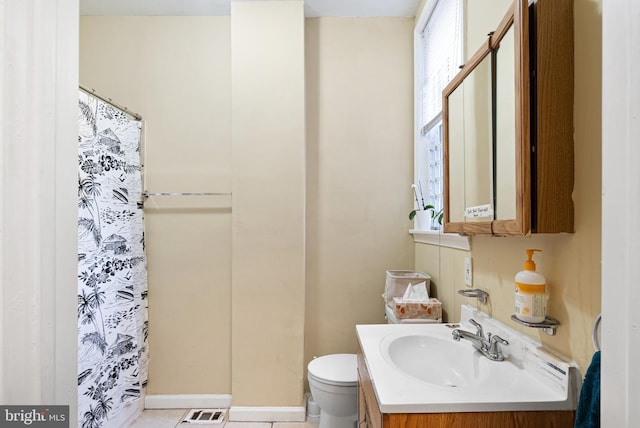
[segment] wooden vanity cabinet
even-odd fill
[[[574,425],[575,411],[529,411],[495,412],[436,413],[404,413],[384,414],[380,412],[373,385],[363,354],[358,353],[358,428],[499,428],[572,428]]]
[[[363,354],[359,353],[357,356],[358,366],[358,414],[359,428],[383,428],[382,416],[375,395],[372,382],[367,369]]]

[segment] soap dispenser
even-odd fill
[[[545,320],[546,310],[546,284],[545,277],[536,271],[536,267],[535,263],[532,259],[534,252],[542,250],[532,249],[527,249],[526,251],[528,258],[524,263],[524,270],[517,273],[515,277],[515,316],[520,320],[531,323],[540,323]]]

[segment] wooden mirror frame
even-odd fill
[[[488,38],[443,91],[443,135],[444,193],[444,232],[466,235],[478,234],[493,235],[527,235],[531,233],[531,219],[530,144],[530,99],[529,58],[529,29],[528,0],[515,0],[508,10],[495,32],[491,33]],[[515,129],[516,159],[516,219],[495,220],[480,222],[450,222],[449,202],[450,198],[449,189],[449,162],[448,97],[476,67],[483,59],[499,46],[501,41],[513,24],[514,29],[515,45],[515,63],[516,123]]]

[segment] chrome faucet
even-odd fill
[[[475,326],[477,330],[475,334],[461,329],[456,329],[452,331],[452,336],[455,341],[459,341],[463,339],[469,340],[475,348],[492,361],[504,361],[504,356],[499,348],[499,344],[508,345],[508,342],[497,335],[490,334],[489,332],[485,338],[483,327],[473,319],[470,319],[470,323]]]

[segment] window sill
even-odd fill
[[[440,246],[469,251],[471,250],[471,245],[469,237],[451,233],[444,233],[438,230],[420,230],[412,229],[408,231],[414,237],[414,242]]]

